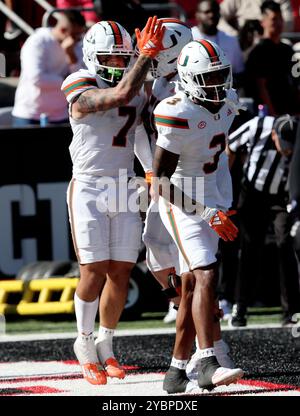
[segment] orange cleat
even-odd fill
[[[102,385],[107,383],[106,373],[99,360],[98,359],[94,342],[94,338],[93,334],[86,335],[80,334],[76,339],[73,346],[75,354],[80,365],[82,370],[83,375],[86,381],[92,384],[97,385]]]
[[[82,372],[85,380],[94,385],[102,385],[107,384],[107,379],[105,370],[101,367],[100,368],[99,364],[91,363],[92,364],[87,364],[81,365]]]
[[[105,370],[108,376],[111,377],[120,379],[124,379],[126,374],[124,370],[119,364],[116,359],[111,357],[105,361]]]

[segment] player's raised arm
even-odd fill
[[[147,73],[150,67],[151,61],[159,52],[162,48],[162,40],[165,29],[160,21],[156,26],[157,17],[149,18],[143,31],[136,30],[137,43],[139,48],[140,54],[132,69],[127,73],[115,87],[108,89],[90,89],[79,95],[72,107],[72,112],[79,114],[84,114],[99,111],[105,111],[117,107],[128,104],[131,100],[139,91],[145,79]],[[105,55],[103,56],[96,54],[98,60],[102,67],[110,67],[105,60]]]

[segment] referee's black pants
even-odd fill
[[[300,298],[298,268],[297,262],[293,245],[293,241],[290,235],[291,219],[286,209],[285,201],[277,196],[267,195],[255,190],[243,188],[240,195],[238,214],[239,212],[240,226],[241,253],[236,286],[236,302],[242,309],[255,299],[255,290],[257,286],[257,279],[263,259],[263,250],[268,227],[271,220],[274,226],[276,240],[279,269],[281,297],[281,302],[284,316],[288,316],[300,311]],[[274,262],[277,262],[277,258],[274,258]]]

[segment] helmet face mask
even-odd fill
[[[112,86],[116,86],[121,80],[126,72],[127,72],[130,65],[131,55],[129,54],[114,54],[110,55],[98,53],[96,55],[97,59],[97,63],[95,63],[96,73],[102,79],[108,83]],[[121,66],[114,64],[109,64],[109,61],[115,61],[113,60],[119,61],[119,57],[123,62]]]
[[[199,88],[203,90],[204,94],[204,100],[214,102],[223,102],[226,97],[226,90],[231,89],[231,66],[229,65],[228,66],[224,66],[220,69],[217,69],[210,71],[202,73],[196,74],[193,77],[193,81]]]
[[[201,41],[193,41],[184,47],[178,59],[178,70],[181,86],[188,96],[195,98],[198,100],[216,103],[220,103],[226,101],[226,91],[232,87],[232,68],[225,54],[219,46],[210,41],[203,40]]]
[[[115,86],[122,78],[129,68],[131,63],[131,58],[134,54],[131,41],[131,38],[127,31],[118,23],[111,21],[102,21],[92,26],[86,34],[83,41],[83,59],[90,73],[102,79],[111,86]],[[123,61],[122,65],[109,64],[108,62],[109,58],[113,58],[122,57]]]

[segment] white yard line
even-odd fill
[[[27,341],[42,340],[65,339],[74,339],[78,336],[76,332],[69,332],[67,333],[36,333],[24,334],[2,335],[0,337],[0,342],[10,342]],[[171,334],[175,333],[175,328],[158,328],[156,329],[143,329],[121,330],[116,330],[115,336],[130,336],[143,335],[166,334]],[[95,338],[98,334],[95,330],[94,334]]]

